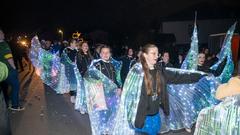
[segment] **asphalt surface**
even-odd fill
[[[74,110],[74,106],[70,103],[69,99],[70,99],[68,94],[63,95],[59,95],[54,92],[51,88],[46,85],[42,83],[41,79],[32,71],[25,71],[20,73],[19,77],[21,84],[21,93],[20,91],[21,98],[21,102],[25,108],[25,110],[21,112],[9,112],[10,116],[10,122],[13,135],[91,135],[91,130],[89,118],[87,114],[82,115],[78,112]],[[171,132],[163,135],[192,135],[192,133],[188,133],[182,130],[183,131]]]

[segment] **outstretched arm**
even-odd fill
[[[179,84],[194,83],[201,79],[202,77],[206,75],[207,74],[205,74],[198,72],[183,70],[175,70],[172,68],[170,68],[174,70],[168,70],[169,68],[165,69],[162,69],[163,76],[165,77],[166,83],[173,84]]]

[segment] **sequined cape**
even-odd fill
[[[228,81],[231,77],[234,70],[234,66],[232,58],[232,53],[231,46],[232,36],[233,36],[236,25],[236,23],[234,23],[229,29],[226,34],[226,36],[225,38],[220,52],[217,56],[219,59],[217,63],[213,65],[210,69],[212,70],[216,70],[220,64],[224,61],[225,58],[227,58],[226,66],[224,67],[223,71],[220,76],[217,77],[217,78],[221,83],[225,83],[228,82]]]
[[[122,93],[121,97],[120,106],[119,106],[116,118],[116,123],[113,129],[113,135],[134,135],[135,131],[133,128],[135,122],[138,105],[140,98],[141,91],[144,74],[142,67],[143,66],[139,63],[136,63],[130,70],[128,74],[124,84]]]
[[[202,109],[211,105],[212,104],[217,104],[219,101],[214,98],[215,92],[216,89],[219,84],[219,83],[212,74],[211,76],[206,76],[202,78],[197,82],[192,84],[175,84],[167,85],[167,88],[169,96],[169,102],[170,114],[167,116],[163,113],[161,109],[160,110],[162,127],[160,132],[163,133],[167,132],[171,130],[179,130],[183,128],[191,128],[196,121],[198,114],[201,110]]]
[[[195,131],[194,135],[239,135],[240,133],[240,95],[235,95],[237,96],[233,96],[225,98],[221,103],[215,106],[208,107],[202,110],[199,115],[197,122]]]
[[[198,60],[198,39],[197,26],[195,21],[194,26],[194,28],[193,33],[191,39],[191,43],[190,48],[186,57],[183,62],[181,66],[181,70],[182,69],[197,70]]]
[[[58,53],[54,54],[50,53],[51,52],[45,50],[41,48],[41,45],[37,36],[35,36],[31,41],[31,47],[29,56],[32,63],[36,70],[36,74],[40,76],[44,83],[51,87],[52,89],[56,90],[59,88],[58,86],[60,69],[61,67],[59,54]]]
[[[233,69],[233,65],[231,49],[231,38],[235,28],[235,23],[228,31],[219,56],[219,60],[216,64],[212,66],[211,70],[216,70],[221,62],[227,57],[227,61],[222,72],[220,76],[216,76],[211,75],[203,78],[199,80],[199,82],[193,84],[169,85],[168,86],[169,99],[170,111],[170,116],[165,116],[160,109],[160,111],[162,120],[162,124],[161,133],[169,132],[167,131],[172,130],[178,130],[184,128],[191,128],[196,121],[197,117],[199,113],[202,109],[211,105],[217,104],[221,101],[215,100],[215,93],[217,88],[220,84],[225,82],[229,80],[232,75]],[[172,69],[175,70],[177,69]]]
[[[117,84],[116,84],[102,73],[96,68],[95,63],[96,63],[102,60],[100,59],[97,60],[93,60],[91,64],[86,72],[84,77],[84,81],[86,92],[86,99],[88,112],[91,124],[92,134],[94,135],[107,134],[111,134],[115,123],[116,114],[119,103],[119,99],[120,99],[118,92],[118,88]],[[115,60],[111,59],[111,63],[113,64],[117,74],[120,74],[121,63]],[[120,75],[116,75],[117,79],[117,81],[121,81],[120,80]],[[118,83],[121,84],[120,82]]]
[[[69,59],[65,53],[64,52],[60,58],[59,53],[54,53],[54,54],[41,48],[41,44],[37,36],[36,36],[32,38],[31,43],[31,47],[29,56],[32,63],[35,68],[36,72],[37,75],[41,77],[42,81],[53,89],[56,93],[61,94],[68,93],[69,91],[69,87],[70,87],[68,78],[66,76],[65,70],[66,66],[70,65],[69,60]],[[82,80],[77,68],[74,68],[74,72],[78,79],[77,79],[79,83],[79,88],[82,86],[80,85]]]
[[[66,49],[64,49],[62,54],[61,57],[61,62],[62,66],[61,71],[63,78],[62,77],[60,82],[59,80],[59,84],[64,85],[65,85],[65,88],[57,92],[60,93],[68,93],[72,82],[71,81],[70,77],[75,77],[76,79],[76,84],[72,84],[77,87],[73,88],[77,90],[76,92],[75,109],[76,110],[80,111],[82,114],[87,112],[87,107],[86,102],[85,91],[84,82],[82,77],[77,67],[76,63],[73,63],[68,56],[66,52]],[[73,70],[73,75],[65,72],[69,70],[65,70],[65,68],[70,68],[70,70]]]

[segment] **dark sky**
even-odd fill
[[[157,28],[161,21],[172,20],[190,20],[194,18],[194,11],[197,10],[199,19],[216,18],[240,18],[240,6],[238,0],[215,0],[211,1],[207,0],[83,0],[29,0],[25,0],[13,1],[1,0],[1,18],[0,25],[5,31],[12,32],[18,31],[21,32],[34,32],[41,33],[45,31],[52,32],[56,31],[57,28],[61,28],[70,33],[71,32],[77,30],[87,32],[99,29],[115,33],[128,33],[140,30],[141,29]]]

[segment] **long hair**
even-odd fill
[[[93,58],[90,51],[90,48],[87,41],[84,41],[80,43],[80,49],[79,50],[80,54],[84,54],[83,49],[82,51],[82,46],[85,42],[88,46],[87,56],[92,60]]]
[[[144,73],[144,78],[145,90],[146,88],[147,95],[151,95],[153,93],[153,89],[152,82],[153,79],[150,73],[149,72],[149,68],[146,60],[143,54],[146,53],[144,54],[148,54],[150,48],[156,48],[157,46],[153,44],[146,44],[142,49],[142,54],[140,56],[140,61],[142,65]],[[157,68],[156,82],[157,86],[157,92],[159,96],[161,88],[160,72]]]

